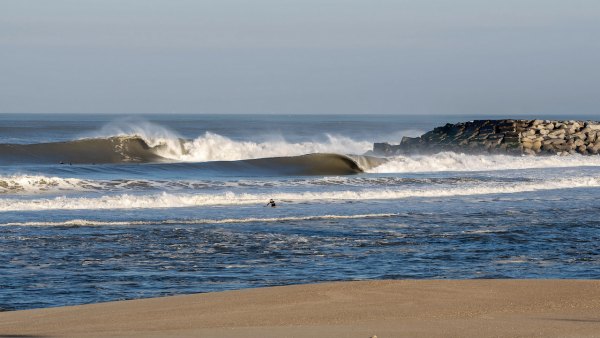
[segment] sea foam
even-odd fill
[[[51,177],[39,175],[11,175],[9,176],[0,176],[0,194],[13,194],[17,193],[22,194],[65,191],[70,190],[74,190],[81,191],[91,187],[93,183],[89,181],[73,178],[67,178]]]
[[[369,169],[368,172],[375,173],[407,173],[430,172],[455,171],[487,171],[510,170],[541,168],[573,167],[596,166],[600,166],[600,156],[586,156],[580,155],[558,156],[536,156],[484,155],[472,155],[450,152],[443,152],[438,154],[426,155],[422,155],[400,156],[392,157],[386,162],[380,165]]]
[[[65,221],[49,222],[15,222],[0,224],[0,226],[122,226],[174,224],[184,224],[188,225],[244,223],[251,223],[255,222],[268,223],[291,221],[305,221],[324,220],[349,219],[389,218],[397,216],[400,214],[390,213],[376,213],[372,214],[342,215],[325,215],[303,216],[278,217],[272,218],[257,218],[253,217],[245,218],[204,219],[179,219],[157,220],[140,220],[118,221],[109,221],[78,219],[74,219]]]
[[[290,142],[281,137],[273,137],[267,141],[258,142],[252,141],[239,141],[208,131],[192,140],[185,139],[175,132],[162,126],[146,121],[133,122],[129,121],[119,121],[107,125],[97,132],[85,136],[88,137],[111,137],[116,136],[139,137],[151,147],[156,147],[156,154],[165,158],[176,161],[194,162],[215,161],[231,161],[272,157],[295,156],[314,153],[363,154],[372,148],[372,141],[358,141],[344,136],[329,134],[325,134],[323,141]]]
[[[71,197],[63,196],[52,198],[23,199],[7,198],[0,199],[0,211],[27,211],[61,209],[66,210],[87,209],[92,210],[107,209],[169,208],[226,205],[261,205],[271,198],[287,203],[321,201],[384,200],[427,197],[445,197],[496,194],[507,194],[536,191],[592,187],[600,187],[600,178],[596,177],[569,178],[520,182],[501,183],[497,182],[461,185],[436,188],[409,188],[399,187],[388,189],[366,189],[335,191],[330,191],[326,193],[310,191],[299,192],[235,193],[231,191],[215,193],[202,193],[198,194],[182,193],[169,193],[147,194],[143,195],[127,194],[106,195],[98,197]]]

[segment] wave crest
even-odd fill
[[[232,161],[261,158],[295,156],[314,153],[362,154],[372,148],[372,143],[368,141],[357,141],[347,137],[337,135],[325,134],[325,141],[290,142],[281,137],[273,137],[266,141],[261,142],[236,140],[208,131],[194,139],[186,139],[168,128],[146,121],[134,121],[127,119],[108,124],[99,131],[89,135],[96,138],[125,137],[133,137],[140,138],[160,156],[170,160],[190,162],[221,161]]]

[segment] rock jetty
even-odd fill
[[[600,122],[586,121],[526,120],[510,120],[478,120],[453,124],[438,127],[418,137],[403,137],[399,145],[384,143],[374,143],[373,153],[377,155],[422,154],[449,151],[478,154],[484,153],[522,155],[566,155],[571,154],[596,155],[600,153]]]

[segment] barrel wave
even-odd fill
[[[0,164],[103,164],[134,163],[168,163],[181,162],[180,160],[171,158],[167,154],[173,154],[173,143],[160,142],[152,147],[143,137],[135,136],[118,136],[58,142],[31,144],[0,144]],[[346,155],[331,153],[316,153],[293,156],[285,156],[227,161],[206,161],[189,164],[199,169],[263,173],[289,175],[344,175],[360,173],[379,162],[366,156],[360,156],[356,155],[352,158]],[[179,154],[189,155],[185,148],[188,141],[179,139]]]

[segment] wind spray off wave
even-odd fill
[[[68,141],[27,144],[0,144],[0,163],[14,164],[21,163],[60,163],[83,164],[114,163],[184,162],[233,161],[276,157],[290,157],[316,153],[351,154],[363,154],[371,148],[371,142],[354,140],[349,137],[329,134],[321,135],[315,140],[292,142],[282,137],[273,137],[265,141],[236,140],[208,131],[193,139],[185,139],[169,129],[147,122],[109,125],[96,132],[86,135],[82,138]]]
[[[296,156],[313,153],[363,154],[372,148],[372,143],[368,141],[357,141],[345,136],[335,135],[326,133],[324,141],[314,141],[292,142],[286,140],[281,136],[273,136],[266,141],[236,140],[208,131],[193,139],[185,139],[176,133],[162,126],[143,121],[135,123],[115,123],[105,126],[99,132],[93,133],[94,137],[139,137],[150,147],[155,149],[157,155],[170,160],[192,162],[217,161],[230,161],[274,157]]]

